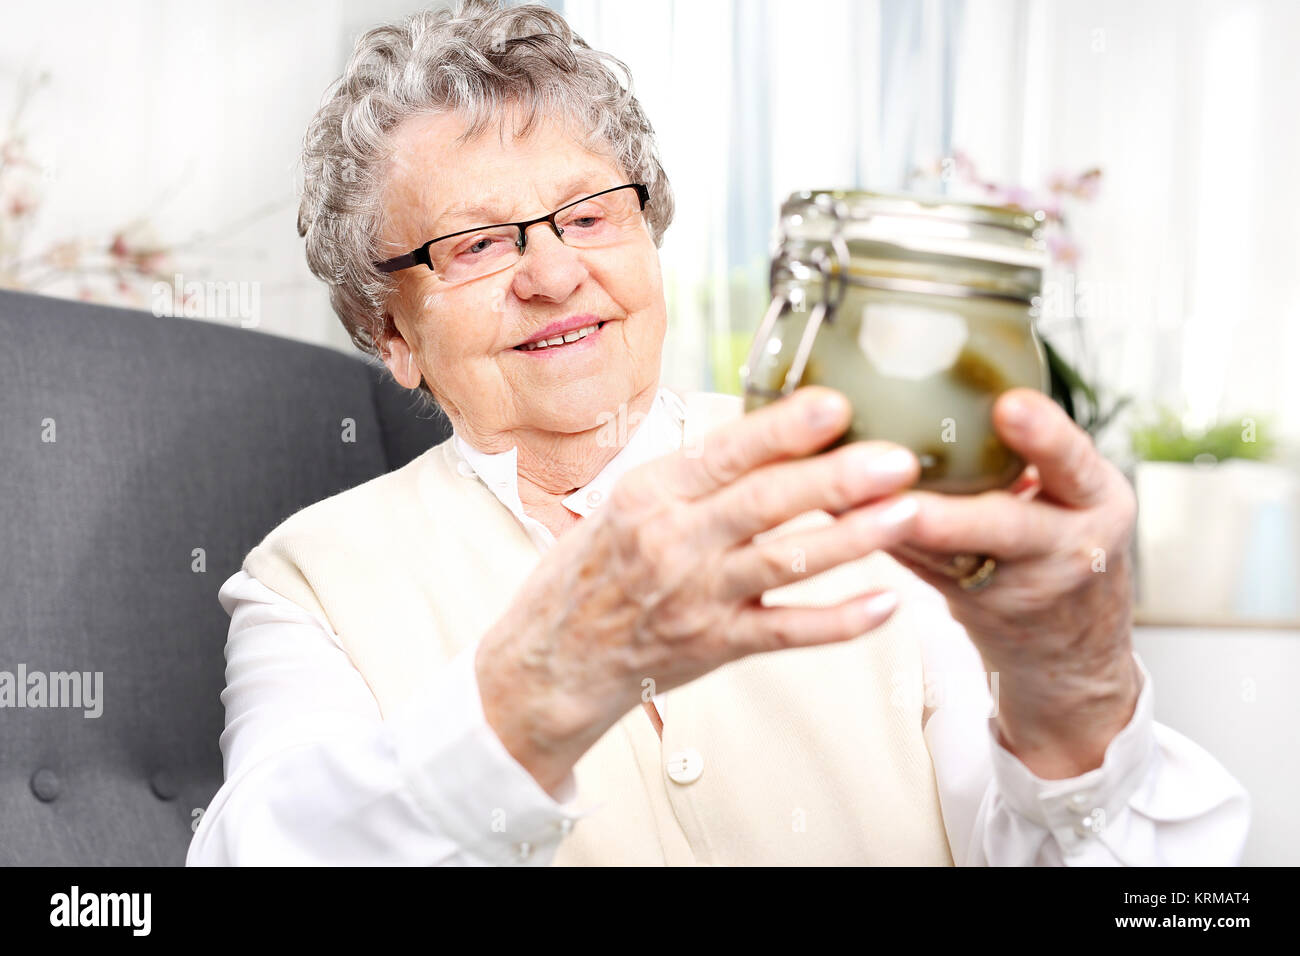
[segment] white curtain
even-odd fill
[[[953,142],[977,157],[990,174],[1037,185],[1054,171],[1096,165],[1105,171],[1099,196],[1075,210],[1073,229],[1084,251],[1075,279],[1090,354],[1083,363],[1111,388],[1175,408],[1191,428],[1273,412],[1279,440],[1300,438],[1300,380],[1292,373],[1300,354],[1300,232],[1294,210],[1300,207],[1300,133],[1293,119],[1300,88],[1293,47],[1300,34],[1300,5],[1283,2],[1104,1],[1007,4],[997,15],[985,4],[969,4]],[[1018,38],[1009,51],[995,47],[998,36]]]
[[[589,44],[612,53],[630,65],[635,89],[658,133],[662,159],[676,193],[677,213],[662,250],[671,318],[664,377],[685,386],[737,391],[737,369],[766,301],[767,263],[775,218],[781,201],[796,189],[871,184],[878,188],[902,188],[914,155],[944,156],[951,119],[951,26],[961,11],[957,0],[924,0],[920,3],[879,3],[832,0],[801,2],[661,0],[632,7],[607,0],[552,0]],[[931,102],[947,106],[937,112],[924,108]]]
[[[866,0],[662,0],[631,6],[609,0],[553,0],[586,41],[625,60],[661,142],[662,155],[680,205],[662,251],[673,314],[665,377],[694,386],[735,389],[735,367],[764,304],[765,262],[778,203],[793,190],[837,186],[889,190],[907,188],[912,170],[962,152],[986,179],[1039,191],[1053,174],[1099,167],[1104,172],[1096,199],[1070,208],[1070,230],[1083,253],[1074,275],[1054,273],[1066,306],[1043,318],[1043,332],[1088,375],[1116,394],[1133,395],[1136,408],[1170,404],[1193,426],[1273,412],[1282,438],[1300,436],[1300,279],[1300,181],[1300,127],[1293,121],[1300,88],[1292,47],[1300,34],[1300,4],[1166,0]]]
[[[766,263],[776,209],[792,190],[824,187],[904,189],[914,168],[964,152],[986,178],[1037,189],[1055,172],[1103,169],[1100,194],[1070,211],[1073,234],[1084,252],[1073,281],[1084,338],[1070,316],[1047,315],[1042,328],[1063,351],[1113,391],[1176,406],[1194,424],[1273,411],[1284,437],[1300,433],[1300,225],[1300,125],[1293,121],[1300,85],[1293,47],[1300,36],[1300,4],[1275,0],[769,0],[550,0],[588,42],[625,60],[658,135],[679,208],[662,253],[672,318],[664,379],[687,386],[735,390],[737,369],[766,299]],[[30,251],[75,236],[106,245],[121,225],[146,216],[159,240],[183,244],[210,232],[213,239],[186,247],[186,276],[255,283],[261,291],[261,329],[350,349],[318,282],[307,273],[294,227],[293,167],[304,126],[360,30],[410,11],[420,0],[297,0],[269,6],[247,0],[222,5],[135,0],[112,6],[73,0],[58,9],[9,3],[0,35],[0,107],[8,115],[19,77],[47,71],[51,77],[24,119],[27,150],[40,168],[25,187],[40,206],[23,227]],[[273,210],[246,226],[250,213]]]

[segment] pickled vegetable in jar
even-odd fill
[[[886,440],[912,449],[921,464],[920,489],[969,495],[1012,484],[1025,463],[1001,442],[992,425],[992,406],[1001,392],[1017,386],[1049,391],[1049,369],[1035,323],[1046,255],[1041,236],[1042,213],[920,197],[849,191],[796,192],[783,204],[771,266],[772,302],[759,328],[742,372],[747,412],[807,384],[821,384],[844,392],[854,407],[850,427],[832,447],[859,440]]]

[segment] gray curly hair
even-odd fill
[[[396,24],[375,27],[359,37],[342,76],[330,86],[305,135],[302,157],[303,185],[297,224],[311,271],[329,286],[331,303],[356,347],[369,354],[379,356],[386,330],[385,308],[397,280],[375,269],[372,262],[383,257],[378,238],[384,226],[380,197],[391,153],[389,134],[406,117],[429,112],[456,112],[467,117],[467,128],[458,142],[467,141],[504,116],[504,106],[523,106],[527,116],[515,135],[527,135],[541,115],[574,119],[588,134],[587,144],[610,153],[632,180],[646,184],[651,195],[645,212],[653,241],[659,246],[675,211],[670,186],[657,157],[653,130],[632,91],[631,73],[621,60],[591,49],[556,12],[538,3],[507,7],[499,0],[462,0],[452,9],[419,12]]]

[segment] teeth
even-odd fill
[[[585,337],[598,329],[598,325],[593,325],[572,331],[563,335],[521,346],[520,350],[529,351],[552,347],[573,342]]]

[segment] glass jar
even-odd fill
[[[923,197],[825,190],[796,192],[782,205],[770,275],[772,299],[741,372],[747,412],[807,384],[823,384],[843,392],[854,406],[850,427],[832,448],[855,440],[887,440],[910,448],[923,468],[917,489],[969,495],[1011,484],[1025,464],[1000,441],[992,426],[991,409],[999,393],[1020,386],[1049,391],[1049,367],[1034,324],[1046,255],[1041,235],[1042,213]]]

